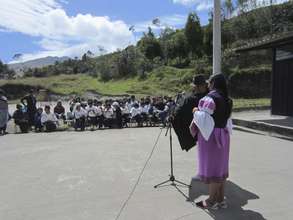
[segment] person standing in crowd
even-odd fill
[[[162,122],[164,128],[166,125],[166,121],[168,114],[169,108],[164,101],[164,100],[161,96],[160,98],[159,96],[158,101],[156,105],[156,111],[158,115],[161,122]]]
[[[0,135],[5,135],[6,133],[7,123],[9,119],[8,104],[7,98],[5,96],[4,90],[0,89]]]
[[[184,99],[180,101],[178,106],[176,107],[171,119],[171,122],[175,132],[177,134],[179,142],[182,148],[187,151],[191,148],[196,144],[196,136],[195,138],[190,134],[189,127],[193,119],[193,114],[192,112],[194,108],[198,106],[199,100],[205,96],[208,92],[208,88],[206,80],[204,75],[195,75],[191,84],[192,89],[191,94],[187,95]],[[193,178],[196,179],[196,177]]]
[[[42,108],[38,108],[36,113],[35,116],[34,124],[35,126],[35,131],[37,132],[41,132],[43,128],[43,126],[41,120],[43,112],[43,109]]]
[[[143,123],[142,121],[141,110],[139,107],[139,104],[137,103],[135,103],[130,112],[131,116],[131,119],[135,121],[139,127],[142,127]]]
[[[114,114],[115,124],[118,128],[122,128],[123,127],[122,120],[122,112],[119,104],[116,100],[114,103],[113,101],[112,107],[113,105]]]
[[[51,109],[49,105],[46,105],[42,114],[41,121],[42,124],[45,128],[46,132],[51,132],[56,131],[58,122],[58,120],[55,114],[51,112]]]
[[[37,102],[36,98],[34,94],[34,90],[31,89],[29,93],[30,94],[26,96],[21,99],[21,103],[25,106],[28,114],[29,120],[29,125],[32,126],[34,125],[34,117],[37,110],[36,104]]]
[[[104,108],[102,104],[102,102],[97,100],[96,103],[97,104],[93,104],[97,107],[97,122],[99,129],[103,128],[104,121],[104,117],[103,112],[104,112]]]
[[[62,101],[60,100],[59,99],[55,107],[54,108],[54,114],[56,115],[57,119],[62,119],[63,121],[66,120],[65,113],[65,109],[62,104]]]
[[[140,109],[141,113],[142,121],[147,123],[148,125],[149,119],[149,113],[150,105],[148,100],[144,100],[144,102],[141,102]]]
[[[94,100],[90,99],[88,101],[88,106],[86,108],[88,120],[89,126],[91,126],[91,130],[94,131],[95,127],[98,125],[97,121],[98,107],[93,105],[93,101]]]
[[[104,120],[104,126],[110,128],[114,127],[113,126],[114,116],[114,111],[110,103],[111,102],[106,101],[106,105],[103,112]]]
[[[29,118],[27,112],[25,112],[22,105],[21,104],[17,104],[16,106],[16,110],[13,114],[12,118],[14,119],[15,125],[19,126],[21,133],[27,133],[29,129]]]
[[[198,176],[204,183],[208,184],[209,192],[209,198],[206,200],[195,203],[198,207],[211,209],[226,208],[227,204],[224,198],[224,191],[226,179],[228,178],[229,172],[229,159],[230,137],[232,130],[232,121],[230,117],[232,110],[233,101],[229,98],[226,80],[223,74],[218,74],[211,77],[209,81],[209,86],[210,92],[199,101],[198,109],[194,109],[194,118],[190,128],[190,129],[194,136],[197,131],[198,141]]]
[[[86,123],[85,125],[87,115],[87,111],[83,108],[82,108],[80,103],[76,103],[76,108],[74,112],[75,124],[74,126],[76,131],[79,129],[82,131],[86,130],[85,129]]]
[[[122,115],[122,119],[123,127],[128,127],[128,123],[130,122],[130,111],[127,106],[126,103],[127,102],[123,102],[121,106]]]

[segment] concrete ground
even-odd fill
[[[0,137],[0,219],[9,220],[114,220],[131,191],[152,149],[156,138],[160,132],[160,128],[142,128],[140,129],[106,130],[91,132],[66,132],[46,134],[12,134]],[[209,212],[196,208],[191,201],[206,198],[206,186],[196,181],[191,182],[193,188],[167,186],[154,189],[154,185],[168,178],[170,171],[170,164],[168,138],[162,135],[151,159],[133,195],[126,205],[119,219],[130,220],[189,220],[193,219],[204,220],[212,219],[221,220],[261,220],[265,219],[288,220],[293,219],[293,198],[290,190],[293,184],[292,160],[293,150],[292,142],[271,137],[235,131],[232,138],[231,149],[230,172],[226,195],[229,205],[229,209]],[[190,178],[196,174],[196,147],[187,153],[181,150],[177,140],[174,135],[174,162],[175,176],[181,181],[190,183]]]
[[[269,110],[250,110],[252,111],[247,111],[237,112],[233,113],[233,117],[238,119],[242,119],[250,121],[263,122],[273,125],[286,127],[291,128],[293,128],[293,117],[280,116],[276,115],[271,115],[271,111]]]

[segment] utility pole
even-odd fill
[[[213,75],[222,73],[221,72],[221,0],[214,0],[213,19]]]

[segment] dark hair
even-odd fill
[[[228,98],[229,97],[228,90],[227,82],[225,76],[222,74],[216,74],[218,75],[213,75],[209,80],[209,82],[213,85],[212,88],[213,89],[217,90],[220,93],[226,98]]]
[[[228,119],[231,115],[232,111],[233,103],[232,99],[229,98],[228,88],[227,83],[227,81],[224,75],[222,74],[216,74],[218,75],[211,76],[210,80],[209,78],[210,83],[212,83],[212,89],[217,90],[224,98],[227,104],[226,118],[227,117]]]

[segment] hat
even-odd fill
[[[194,76],[192,83],[192,85],[202,85],[206,84],[206,79],[204,75],[201,74],[199,75]]]

